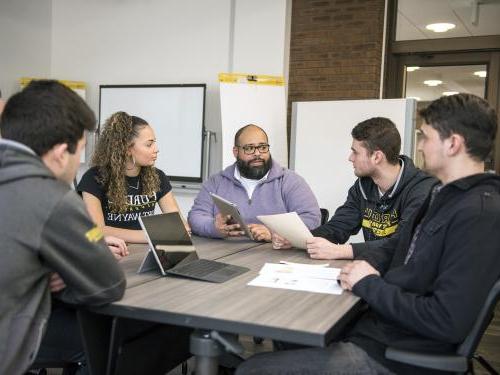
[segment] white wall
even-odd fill
[[[0,87],[3,98],[7,98],[19,90],[19,78],[25,76],[46,77],[50,75],[51,42],[51,14],[52,0],[0,0],[0,7]]]
[[[238,72],[258,74],[285,75],[288,59],[288,29],[290,0],[105,0],[0,0],[0,37],[2,49],[0,87],[8,96],[18,87],[16,81],[21,75],[83,81],[87,83],[87,102],[98,115],[99,84],[118,84],[207,83],[205,127],[221,135],[218,72]],[[222,166],[221,144],[212,142],[210,173],[218,172]],[[87,161],[92,151],[93,140],[90,136],[87,149]],[[169,146],[161,143],[160,148]]]

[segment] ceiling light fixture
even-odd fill
[[[441,80],[425,80],[423,83],[428,86],[433,86],[431,87],[437,86],[443,83]]]
[[[448,31],[455,28],[456,26],[455,24],[451,23],[432,23],[434,24],[430,24],[426,25],[426,29],[430,30],[437,33],[447,32]]]
[[[447,96],[456,95],[454,94],[459,94],[459,92],[455,91],[446,91],[441,93],[443,94],[442,95]]]
[[[414,99],[418,101],[421,101],[421,98],[416,96],[410,96],[406,98],[410,99]]]
[[[475,74],[473,75],[479,76],[477,77],[485,78],[487,76],[487,72],[485,71],[477,71],[473,73]]]
[[[420,69],[420,67],[418,66],[408,66],[407,68],[406,66],[406,71],[408,72],[412,72]]]

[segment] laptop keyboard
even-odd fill
[[[195,261],[185,265],[180,266],[176,266],[172,271],[186,276],[197,277],[202,277],[226,267],[227,267],[227,264],[222,263],[210,260],[203,259],[199,259]]]

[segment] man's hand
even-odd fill
[[[112,236],[105,236],[104,239],[106,244],[117,260],[121,259],[129,254],[126,243],[122,239]]]
[[[267,227],[261,224],[248,224],[248,227],[253,237],[256,241],[260,241],[271,242],[271,233]]]
[[[58,273],[54,272],[50,274],[49,286],[50,292],[55,293],[60,291],[66,287],[66,285],[63,280]]]
[[[365,277],[369,275],[375,275],[380,276],[380,273],[367,262],[358,260],[350,263],[343,267],[340,272],[339,279],[341,283],[342,288],[351,291],[355,284]]]
[[[314,237],[306,241],[307,251],[312,259],[352,259],[353,255],[352,248],[350,244],[340,245],[334,244],[327,240],[323,238],[319,237]]]
[[[274,232],[272,232],[272,243],[273,249],[290,249],[292,246],[290,242],[286,239],[278,234]]]
[[[236,223],[237,224],[231,224],[232,218],[230,215],[223,216],[222,214],[218,213],[215,217],[215,227],[218,232],[224,237],[230,237],[243,236],[245,231],[240,230],[240,225]]]

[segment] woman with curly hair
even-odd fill
[[[153,215],[157,202],[162,212],[178,212],[179,208],[173,194],[169,180],[165,174],[154,166],[159,151],[156,142],[154,131],[145,120],[135,116],[131,116],[124,112],[117,112],[108,119],[101,134],[91,161],[91,167],[83,176],[76,190],[82,192],[84,201],[91,217],[103,230],[106,235],[111,235],[121,238],[127,242],[144,243],[146,239],[138,220],[139,216]]]

